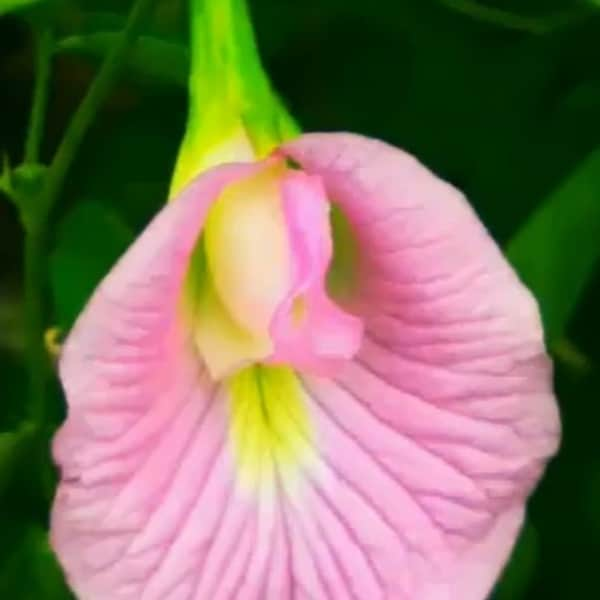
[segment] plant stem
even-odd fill
[[[33,422],[43,423],[45,407],[44,397],[48,362],[43,342],[44,328],[43,299],[44,277],[43,242],[45,228],[26,223],[25,232],[24,265],[24,304],[26,355],[29,373],[28,390],[28,405],[29,415]],[[46,116],[54,38],[51,26],[47,25],[36,31],[35,66],[35,79],[29,123],[24,152],[24,164],[34,164],[38,163]]]
[[[38,163],[40,147],[43,135],[48,94],[53,47],[53,34],[51,26],[46,26],[36,33],[36,72],[29,126],[25,146],[24,163]]]
[[[124,58],[136,39],[143,18],[154,0],[136,0],[130,13],[125,27],[121,35],[110,52],[106,57],[99,71],[69,124],[50,166],[46,188],[39,208],[42,219],[46,220],[61,190],[67,173],[73,161],[81,143],[101,105],[107,96],[124,62]]]
[[[590,8],[583,7],[576,9],[566,10],[543,16],[528,16],[489,6],[480,3],[476,0],[440,0],[443,4],[452,9],[474,18],[503,28],[535,34],[546,34],[571,24],[586,17],[590,12]]]
[[[174,198],[199,172],[219,162],[247,160],[248,155],[261,158],[267,155],[284,140],[296,136],[299,130],[275,91],[262,65],[246,0],[189,0],[190,12],[190,60],[188,116],[185,135],[181,145],[171,184],[170,197]]]
[[[121,36],[105,59],[98,73],[70,122],[48,170],[44,186],[35,209],[35,217],[25,230],[25,308],[27,355],[29,375],[29,410],[32,420],[39,424],[43,423],[46,411],[45,392],[48,369],[48,359],[44,343],[44,293],[46,268],[45,259],[45,242],[48,217],[61,191],[66,176],[87,131],[118,74],[126,54],[135,41],[142,19],[154,0],[136,0]],[[37,161],[46,102],[50,59],[37,63],[45,69],[38,77],[34,97],[29,135],[26,146],[26,160]],[[40,40],[40,59],[42,48],[42,40]],[[51,43],[51,36],[44,44]]]
[[[44,283],[44,261],[43,257],[44,239],[44,229],[31,229],[26,231],[25,242],[25,316],[26,332],[25,330],[27,360],[29,368],[29,385],[28,404],[29,414],[33,422],[43,423],[45,416],[45,386],[48,369],[48,359],[44,345],[43,293]]]

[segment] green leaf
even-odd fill
[[[140,36],[129,54],[127,65],[129,69],[143,79],[181,86],[187,86],[189,66],[189,55],[186,47],[182,44],[150,36]],[[100,60],[105,56],[121,34],[117,32],[97,32],[84,35],[73,35],[59,41],[57,45],[57,51],[78,53],[90,56]]]
[[[44,1],[45,0],[0,0],[0,16],[12,12],[23,9],[29,8]]]
[[[24,427],[19,430],[7,432],[0,432],[0,497],[1,497],[7,485],[11,479],[17,462],[21,456],[24,445],[31,437],[32,431],[30,427]]]
[[[506,253],[523,280],[531,289],[539,301],[548,341],[554,342],[563,332],[580,296],[600,257],[600,147],[587,157],[538,208],[508,244]]]
[[[503,573],[501,578],[496,587],[491,600],[517,600],[527,598],[528,587],[534,573],[538,558],[538,533],[531,523],[527,520],[521,532],[510,560]]]
[[[3,151],[2,156],[2,172],[0,176],[0,191],[4,192],[8,196],[12,199],[12,169],[9,157],[7,153]]]
[[[60,225],[57,238],[57,245],[50,259],[50,277],[56,318],[59,326],[68,329],[84,306],[96,286],[117,260],[133,239],[133,234],[116,213],[96,202],[85,202],[76,206],[67,216]]]
[[[81,18],[77,24],[77,35],[86,35],[99,32],[115,32],[120,31],[126,27],[126,14],[104,11],[86,11],[81,14]],[[127,5],[123,4],[122,8],[127,10]]]
[[[565,106],[574,110],[593,110],[600,106],[600,81],[596,80],[588,80],[580,84],[571,91],[565,98],[563,102]]]
[[[41,527],[33,525],[27,525],[23,523],[10,553],[0,569],[0,597],[15,600],[27,600],[34,598],[53,600],[68,600],[73,598],[65,583],[64,577],[48,542],[46,533]]]

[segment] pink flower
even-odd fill
[[[350,134],[310,134],[284,146],[265,162],[223,165],[205,172],[162,210],[99,287],[68,338],[59,367],[70,411],[53,447],[62,475],[52,515],[52,542],[76,595],[85,600],[281,600],[300,598],[319,600],[484,600],[509,555],[523,520],[525,502],[558,444],[559,422],[537,306],[461,194],[402,151],[377,141]],[[302,168],[287,167],[286,157]]]

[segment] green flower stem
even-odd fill
[[[190,52],[191,66],[189,85],[190,93],[190,121],[193,122],[200,117],[207,103],[217,101],[234,112],[233,116],[238,117],[246,95],[270,98],[272,93],[268,79],[261,64],[248,11],[245,0],[191,0],[190,6],[191,42]],[[254,89],[247,89],[251,83]]]
[[[44,128],[46,110],[53,50],[53,34],[51,26],[46,26],[36,33],[36,73],[28,132],[25,145],[24,162],[30,164],[39,162],[39,154]]]
[[[45,266],[44,261],[44,231],[26,231],[24,252],[25,260],[25,300],[24,313],[26,328],[25,334],[27,363],[29,372],[28,409],[31,420],[43,424],[45,415],[45,386],[49,368],[48,359],[44,343],[44,324],[43,295]]]
[[[190,49],[189,106],[187,126],[177,162],[171,188],[172,198],[196,175],[213,162],[206,157],[222,144],[249,142],[256,156],[263,157],[284,140],[294,136],[299,131],[274,90],[262,66],[249,14],[245,0],[190,0]],[[218,152],[220,160],[237,160],[233,153],[227,157]]]
[[[44,343],[44,293],[46,269],[45,252],[45,242],[47,223],[50,213],[59,196],[67,174],[85,135],[116,78],[128,52],[135,41],[143,18],[154,0],[136,0],[120,37],[104,61],[97,75],[69,124],[63,138],[49,167],[41,194],[26,225],[25,256],[25,293],[27,354],[29,374],[29,406],[31,419],[39,424],[43,423],[46,409],[45,392],[48,369],[48,359]],[[46,90],[35,90],[30,133],[26,153],[30,159],[36,159],[43,122],[44,105],[47,97],[48,74],[42,73],[37,80],[43,80]],[[41,64],[46,68],[46,60]]]

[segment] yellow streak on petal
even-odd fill
[[[256,365],[243,370],[231,377],[228,383],[230,399],[230,436],[240,484],[244,489],[255,490],[261,485],[274,485],[274,479],[277,475],[286,481],[286,486],[298,484],[302,470],[315,461],[314,435],[301,387],[293,370],[287,367]]]
[[[292,322],[296,327],[300,327],[306,321],[308,314],[308,308],[306,298],[303,296],[297,296],[294,300],[291,307],[291,316]]]

